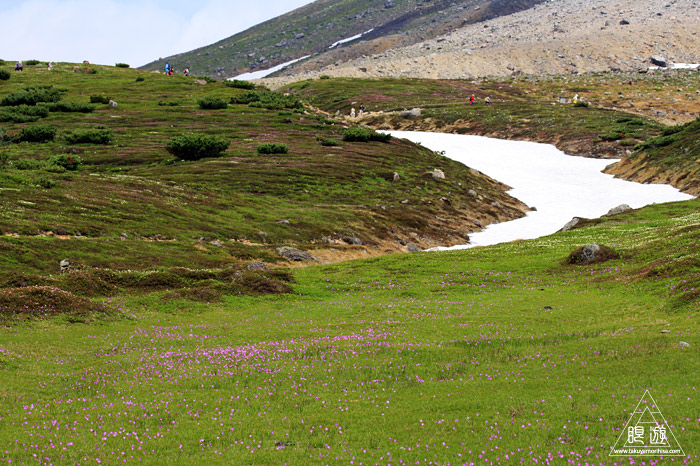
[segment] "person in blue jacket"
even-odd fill
[[[170,70],[171,68],[169,64],[169,63],[166,62],[165,67],[165,74],[168,75],[170,74]]]

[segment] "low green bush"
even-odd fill
[[[332,78],[328,75],[321,75],[319,78],[319,79],[323,80],[327,80]]]
[[[36,185],[45,189],[50,189],[56,186],[58,183],[55,181],[46,176],[41,176],[34,181]]]
[[[23,129],[14,139],[14,142],[34,142],[41,143],[53,141],[56,135],[56,128],[49,125],[40,125]]]
[[[673,135],[660,136],[646,141],[635,146],[634,150],[644,150],[650,148],[654,148],[663,147],[671,144],[677,140],[675,134],[671,134]]]
[[[52,103],[47,106],[49,111],[53,112],[72,113],[90,113],[95,110],[95,106],[91,104],[86,103],[66,102],[58,102]]]
[[[0,100],[0,106],[14,106],[25,105],[34,106],[40,103],[47,103],[58,102],[61,98],[62,90],[54,89],[53,86],[47,85],[49,86],[34,86],[26,87],[24,90],[7,95]]]
[[[266,143],[258,146],[256,151],[260,154],[286,154],[289,152],[289,148],[286,144],[276,143]]]
[[[49,109],[44,105],[39,106],[19,105],[20,106],[8,107],[0,107],[0,122],[6,122],[23,123],[36,121],[41,118],[47,117],[49,113]]]
[[[248,81],[242,80],[232,80],[230,81],[226,81],[225,84],[228,87],[243,89],[251,90],[255,89],[256,85],[255,84]]]
[[[11,73],[6,70],[0,70],[0,80],[1,80],[5,81],[10,79],[11,75]]]
[[[585,107],[585,108],[589,107],[590,104],[587,102],[581,101],[579,101],[574,104],[574,107]]]
[[[135,82],[141,82],[145,81],[145,78],[141,76],[140,76],[135,79]]]
[[[368,128],[361,128],[350,128],[345,131],[343,135],[343,140],[349,142],[367,142],[371,141],[388,142],[392,137],[390,134],[380,133]]]
[[[605,141],[615,141],[621,139],[625,137],[625,134],[615,130],[612,130],[607,133],[601,134],[600,133],[599,138]]]
[[[193,161],[208,157],[217,157],[229,147],[230,141],[218,138],[214,136],[198,133],[189,133],[173,138],[166,146],[166,150],[178,159]]]
[[[339,145],[339,143],[337,140],[330,138],[324,138],[318,137],[317,139],[321,146],[330,147]]]
[[[175,101],[159,101],[157,105],[160,106],[171,106],[169,107],[179,106],[180,104],[179,102]]]
[[[108,97],[103,95],[91,95],[90,98],[90,103],[99,104],[109,104],[111,98]]]
[[[268,91],[250,91],[231,98],[231,104],[246,104],[252,107],[264,108],[272,110],[297,109],[303,109],[303,103],[297,97],[290,95],[284,95],[279,93]]]
[[[5,152],[0,152],[0,170],[4,170],[7,166],[9,161],[9,154]]]
[[[98,144],[107,145],[112,142],[113,134],[111,130],[107,129],[89,129],[87,130],[78,130],[64,134],[64,138],[68,144]]]
[[[60,154],[52,156],[49,160],[49,164],[61,167],[67,170],[72,171],[77,170],[80,164],[82,164],[82,160],[79,156],[70,154]]]
[[[130,65],[125,63],[117,63],[116,62],[115,67],[122,68],[130,68]]]
[[[12,165],[14,169],[21,170],[39,170],[45,167],[46,164],[44,162],[32,159],[23,158],[13,161]]]
[[[222,99],[218,98],[206,97],[198,100],[198,104],[201,109],[225,109],[228,107],[228,103]]]
[[[35,66],[40,64],[41,63],[39,60],[31,59],[24,62],[24,65],[29,66]]]

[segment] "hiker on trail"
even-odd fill
[[[492,103],[491,102],[490,96],[487,96],[485,99],[485,103],[488,104]]]
[[[48,64],[48,69],[50,72],[53,68],[53,64],[54,63],[50,62]]]
[[[361,103],[359,107],[359,116],[362,117],[364,113],[365,109],[365,107],[363,103]]]
[[[353,120],[356,116],[356,112],[354,107],[351,108],[350,116]]]
[[[185,68],[183,72],[184,74],[184,76],[189,76],[189,68]]]
[[[23,63],[24,62],[20,61],[18,62],[17,62],[15,67],[15,71],[23,71]]]
[[[475,96],[473,93],[470,98],[470,105],[474,105],[476,100]]]
[[[170,64],[166,62],[165,67],[165,73],[166,75],[170,75],[171,69]]]
[[[578,103],[579,99],[579,95],[577,94],[576,94],[573,99],[573,103],[574,105]]]

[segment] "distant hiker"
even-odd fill
[[[189,68],[185,68],[183,72],[184,74],[184,76],[189,76]]]
[[[474,105],[476,100],[475,96],[473,93],[470,98],[470,105]]]
[[[488,104],[492,103],[491,102],[490,96],[487,96],[485,99],[485,103]]]
[[[365,111],[365,107],[363,103],[361,103],[359,107],[359,116],[362,117]]]
[[[20,61],[18,62],[17,62],[15,67],[15,71],[23,71],[23,63],[24,62]]]
[[[48,69],[50,72],[53,68],[53,64],[54,63],[50,62],[48,64]]]
[[[356,116],[356,112],[354,107],[351,108],[350,116],[353,120]]]
[[[579,99],[579,95],[577,94],[576,94],[573,99],[573,103],[574,105],[578,103]]]
[[[170,64],[166,62],[165,67],[165,74],[168,75],[170,74],[171,69]]]

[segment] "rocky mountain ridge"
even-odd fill
[[[444,79],[527,74],[559,74],[624,70],[646,70],[652,63],[652,56],[669,63],[700,63],[700,6],[694,0],[552,0],[527,10],[465,26],[448,34],[412,45],[387,50],[348,61],[314,69],[309,64],[302,62],[264,81],[273,88],[290,82],[322,75],[352,77],[414,77]]]

